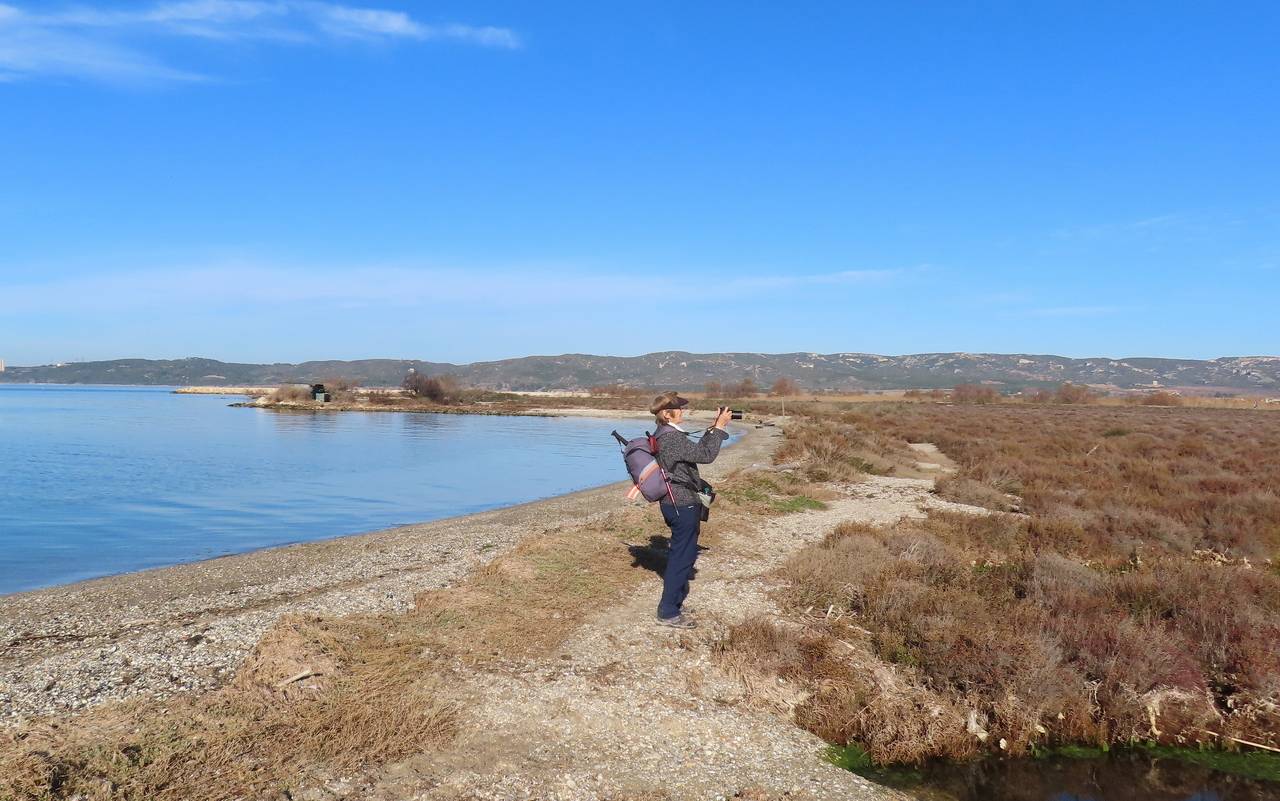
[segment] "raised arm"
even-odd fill
[[[692,442],[685,435],[676,433],[663,436],[660,446],[660,451],[666,461],[672,464],[683,461],[698,464],[709,464],[716,458],[722,444],[728,437],[727,432],[720,428],[709,428],[699,442]]]

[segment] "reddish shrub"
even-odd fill
[[[1124,400],[1129,404],[1151,406],[1181,406],[1184,402],[1183,398],[1179,395],[1175,393],[1167,391],[1156,391],[1134,396],[1130,396]]]
[[[971,404],[986,404],[998,402],[999,394],[994,388],[972,384],[962,384],[956,386],[951,392],[951,400],[956,403]]]
[[[879,759],[961,755],[977,746],[973,738],[936,737],[920,704],[933,703],[932,716],[972,709],[972,723],[1019,754],[1035,741],[1117,741],[1135,738],[1198,740],[1207,728],[1264,743],[1280,744],[1280,571],[1274,561],[1280,553],[1280,416],[1248,411],[1011,405],[944,406],[899,403],[891,407],[862,407],[832,415],[862,450],[891,438],[935,443],[961,466],[957,476],[939,481],[939,491],[999,508],[1016,492],[1023,515],[938,514],[885,529],[843,525],[821,544],[801,551],[785,568],[788,599],[798,606],[832,606],[852,613],[866,651],[861,676],[817,686],[800,719],[825,736],[859,738]],[[881,726],[905,740],[890,744],[874,727]],[[913,718],[904,722],[885,720],[888,711]],[[857,640],[850,629],[838,629],[838,637]],[[839,445],[825,458],[840,459]]]
[[[1057,388],[1054,399],[1057,403],[1070,404],[1083,404],[1097,401],[1098,393],[1086,386],[1073,384],[1069,382],[1065,382]]]

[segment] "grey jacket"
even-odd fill
[[[663,423],[655,432],[658,443],[657,459],[661,467],[667,473],[677,507],[700,504],[696,494],[702,482],[696,465],[712,463],[717,456],[721,446],[729,437],[724,430],[709,428],[698,442],[691,441],[687,434]]]

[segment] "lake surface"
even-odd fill
[[[0,385],[0,594],[124,572],[469,513],[545,498],[627,478],[611,429],[636,437],[644,431],[646,421],[395,413],[286,413],[231,407],[227,396],[174,395],[169,388]]]

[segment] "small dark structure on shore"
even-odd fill
[[[323,384],[311,384],[311,393],[314,401],[322,403],[328,403],[331,399],[331,394],[328,392]]]

